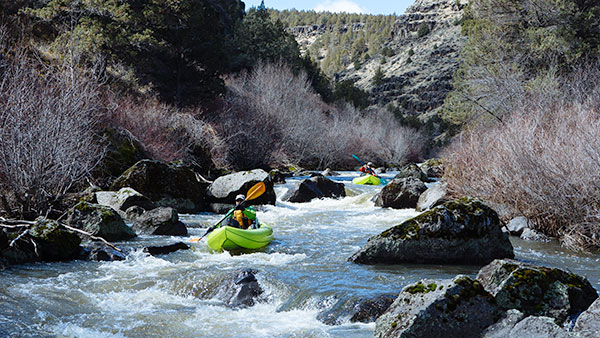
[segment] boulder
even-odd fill
[[[177,211],[175,209],[166,207],[160,207],[155,209],[144,212],[143,214],[137,217],[133,224],[132,229],[138,234],[161,235],[184,236],[188,234],[186,225],[179,220]]]
[[[107,128],[103,130],[103,137],[107,141],[103,144],[107,144],[106,153],[98,168],[99,176],[110,179],[120,176],[126,170],[137,162],[144,158],[143,148],[127,130]],[[111,183],[109,182],[101,182],[102,187]]]
[[[573,331],[575,333],[580,337],[584,337],[588,338],[596,337],[600,336],[600,298],[594,301],[577,319],[574,326]]]
[[[487,291],[495,297],[498,306],[506,310],[511,309],[516,309],[527,315],[553,317],[558,323],[563,323],[569,317],[587,309],[598,296],[595,290],[587,279],[578,275],[568,273],[559,269],[537,266],[510,259],[503,259],[494,261],[480,270],[477,277]]]
[[[479,337],[486,327],[490,326],[500,314],[492,296],[486,292],[479,282],[465,276],[458,276],[452,280],[435,281],[429,280],[424,280],[412,285],[406,286],[386,312],[377,319],[375,331],[373,337],[381,338],[386,337]]]
[[[547,236],[535,230],[529,228],[525,228],[522,232],[520,236],[521,239],[529,241],[533,241],[550,242],[550,238]]]
[[[420,211],[424,211],[449,201],[447,194],[447,184],[443,183],[435,184],[431,186],[424,192],[419,196],[417,203],[416,210],[420,212]]]
[[[329,168],[326,168],[321,174],[324,176],[339,176],[339,173]]]
[[[504,337],[515,338],[535,338],[540,337],[565,338],[572,337],[566,330],[555,323],[555,319],[542,316],[529,316],[519,322],[511,329],[509,334]]]
[[[147,197],[158,206],[171,207],[182,213],[194,213],[208,210],[204,200],[205,193],[208,183],[199,182],[194,172],[189,168],[177,163],[171,163],[167,164],[159,161],[149,160],[142,160],[133,165],[112,183],[110,190],[117,191],[125,187],[129,187],[134,190]]]
[[[445,203],[391,228],[369,239],[365,245],[349,259],[355,263],[366,264],[389,264],[412,263],[452,264],[486,264],[497,258],[514,258],[513,248],[506,234],[500,230],[500,221],[496,213],[484,204],[471,198],[465,198]]]
[[[255,276],[258,270],[245,268],[237,273],[233,281],[233,293],[228,301],[229,305],[236,307],[245,306],[254,306],[257,297],[261,295],[263,291],[258,282]]]
[[[286,175],[281,171],[277,169],[273,169],[268,173],[270,181],[274,184],[285,184],[286,181],[285,180]]]
[[[36,219],[35,223],[29,230],[29,234],[33,240],[37,245],[37,252],[43,261],[61,261],[75,258],[79,251],[79,247],[81,240],[78,235],[65,229],[57,221],[45,219],[41,217]]]
[[[127,209],[134,206],[139,207],[145,210],[156,209],[156,205],[148,198],[139,193],[133,189],[128,187],[126,188],[121,188],[118,192],[110,191],[100,191],[96,192],[96,199],[98,204],[110,207],[119,213],[123,219],[129,220],[133,220],[132,218],[128,218],[127,213]]]
[[[158,246],[144,247],[143,251],[148,253],[153,256],[160,255],[168,254],[179,250],[187,250],[191,247],[186,244],[181,242],[179,242],[174,244],[163,246]]]
[[[256,278],[257,270],[249,268],[245,268],[230,273],[214,275],[207,279],[200,280],[193,293],[194,296],[206,299],[213,299],[217,298],[224,302],[224,304],[233,307],[247,307],[252,306],[258,302],[264,300],[259,297],[264,293]]]
[[[518,236],[520,236],[523,231],[524,230],[528,228],[532,228],[533,223],[527,218],[523,216],[519,216],[510,220],[506,226],[511,235]]]
[[[396,209],[415,208],[421,194],[427,190],[427,188],[421,180],[414,178],[395,178],[385,186],[377,196],[375,201],[375,205],[381,207],[388,207]]]
[[[134,221],[141,215],[146,211],[144,208],[137,206],[130,206],[125,212],[125,219],[132,221]]]
[[[268,173],[261,169],[255,169],[255,170],[239,172],[219,177],[208,187],[207,194],[210,203],[234,203],[235,196],[239,194],[246,194],[251,187],[260,182],[264,182],[266,187],[265,192],[259,197],[248,202],[247,205],[275,204],[276,198],[275,192],[273,188],[273,184]]]
[[[393,178],[395,179],[410,178],[414,178],[419,180],[423,182],[429,182],[429,178],[427,176],[416,163],[409,163],[405,165],[399,170],[399,173]]]
[[[101,244],[97,243],[92,243],[81,248],[79,255],[79,259],[83,260],[96,261],[121,261],[126,259],[126,257],[123,253]]]
[[[423,163],[420,169],[429,177],[441,178],[443,176],[445,169],[443,162],[441,159],[433,158],[434,159],[429,159]]]
[[[350,319],[351,322],[360,322],[364,323],[375,322],[377,318],[387,311],[396,298],[396,296],[390,295],[381,295],[377,297],[370,299],[363,299],[359,301],[359,303],[354,306],[353,311],[352,317]]]
[[[94,236],[101,237],[108,241],[128,240],[137,236],[124,222],[120,215],[113,209],[109,207],[85,202],[81,202],[68,211],[67,224],[71,226],[85,231]]]
[[[333,198],[344,197],[346,196],[344,184],[335,182],[321,175],[317,175],[308,179],[306,179],[296,184],[287,191],[282,198],[283,201],[296,202],[307,202],[317,198]]]
[[[513,309],[507,311],[499,321],[485,329],[481,336],[483,338],[502,338],[509,337],[511,331],[516,324],[524,318],[524,314],[517,310]]]

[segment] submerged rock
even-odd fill
[[[387,311],[396,298],[396,296],[390,295],[382,295],[372,299],[362,299],[359,303],[354,306],[353,310],[353,314],[349,321],[353,322],[362,322],[364,323],[375,322],[377,318]]]
[[[348,259],[356,263],[368,264],[431,263],[454,264],[486,264],[497,258],[514,258],[513,248],[507,235],[502,232],[497,214],[483,203],[469,198],[464,198],[445,203],[391,228],[369,239],[365,246]]]
[[[180,250],[187,250],[191,247],[186,244],[182,242],[179,242],[174,244],[163,246],[158,246],[144,247],[143,251],[148,253],[153,256],[167,254]]]
[[[333,198],[344,197],[346,196],[344,184],[335,182],[321,175],[317,175],[308,179],[306,179],[296,184],[287,191],[282,198],[283,201],[296,202],[307,202],[317,198]]]
[[[176,210],[172,208],[164,208],[160,207],[143,213],[142,215],[138,216],[133,224],[132,228],[137,234],[163,235],[184,236],[188,234],[187,227],[180,221]]]
[[[182,213],[193,213],[207,210],[204,200],[205,192],[208,184],[199,181],[193,171],[189,168],[177,163],[164,163],[159,161],[149,160],[143,160],[136,163],[113,182],[110,189],[114,191],[129,187],[152,200],[158,206],[167,207],[171,207]]]
[[[449,201],[447,197],[447,184],[443,183],[435,184],[430,187],[424,192],[419,196],[416,208],[417,211],[424,211]]]
[[[405,287],[387,311],[377,319],[375,331],[373,337],[381,338],[386,337],[479,337],[485,328],[493,324],[500,314],[492,296],[486,291],[478,281],[465,276],[458,276],[452,280],[435,281],[425,280]]]
[[[421,180],[409,177],[410,178],[395,178],[385,186],[377,196],[375,201],[375,205],[381,207],[388,207],[396,209],[415,208],[421,194],[425,192],[427,188]]]
[[[236,195],[241,194],[246,195],[249,189],[259,182],[264,182],[266,188],[264,193],[254,200],[248,201],[247,205],[275,204],[276,197],[272,182],[268,173],[261,169],[255,169],[255,170],[239,172],[219,177],[208,187],[207,193],[208,199],[210,203],[221,203],[225,204],[234,202]]]
[[[85,231],[94,236],[101,237],[108,241],[126,240],[136,237],[136,234],[126,225],[121,217],[116,211],[109,207],[96,204],[92,204],[85,202],[81,202],[68,211],[67,224],[71,226]]]
[[[488,292],[494,296],[498,305],[505,310],[516,309],[528,315],[552,317],[560,323],[564,322],[567,318],[587,309],[598,296],[595,290],[586,278],[557,269],[533,265],[509,259],[494,261],[480,270],[477,277]]]
[[[92,243],[85,246],[81,248],[79,255],[79,259],[85,260],[96,261],[121,261],[126,259],[125,254],[107,246],[100,244],[96,243]]]

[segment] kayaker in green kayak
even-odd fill
[[[236,204],[234,208],[228,212],[232,215],[224,220],[221,224],[221,226],[228,226],[237,228],[246,229],[250,228],[255,229],[257,228],[256,215],[255,209],[251,206],[245,207],[243,203],[241,203],[245,201],[245,196],[242,194],[236,196],[235,202]]]
[[[361,172],[365,174],[376,176],[377,176],[376,172],[375,171],[372,167],[373,167],[373,163],[372,162],[368,162],[368,163],[362,166],[359,170]]]

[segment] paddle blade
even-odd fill
[[[266,188],[265,183],[263,182],[259,182],[248,190],[246,198],[246,200],[251,200],[256,198],[260,196],[265,192]]]
[[[352,154],[353,159],[354,158],[362,164],[364,165],[364,162],[357,157],[356,155]]]

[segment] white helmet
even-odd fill
[[[373,163],[372,162],[368,162],[367,165],[369,166],[373,166]]]
[[[235,201],[241,201],[239,200],[243,201],[245,200],[245,196],[242,194],[240,194],[236,196]]]

